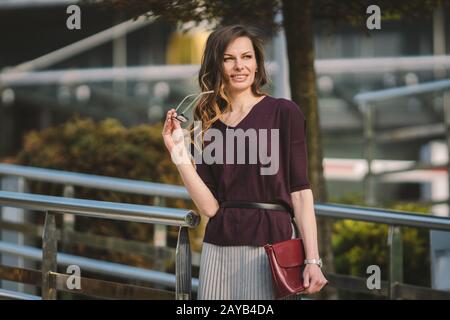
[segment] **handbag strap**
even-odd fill
[[[289,211],[289,213],[291,216],[291,223],[292,223],[294,227],[295,237],[298,238],[299,238],[299,232],[296,221],[295,220],[295,216],[293,212]]]

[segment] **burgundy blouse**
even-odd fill
[[[249,146],[248,139],[245,139],[246,164],[238,164],[236,159],[237,144],[235,139],[235,161],[231,164],[226,164],[226,154],[225,150],[227,126],[219,120],[213,123],[212,127],[221,131],[224,137],[223,164],[206,164],[204,160],[196,165],[197,172],[219,202],[227,200],[280,203],[293,209],[291,198],[291,192],[311,188],[308,176],[308,163],[306,137],[306,120],[298,105],[290,100],[266,96],[256,104],[244,118],[235,126],[228,129],[279,129],[279,168],[275,175],[262,175],[259,170],[263,166],[257,157],[257,164],[249,164],[248,152]],[[224,208],[220,207],[214,217],[210,218],[205,231],[204,242],[223,246],[240,245],[262,246],[266,244],[291,239],[293,233],[289,212],[262,209],[234,208]],[[205,140],[205,146],[212,142]],[[270,132],[266,140],[270,141]],[[270,142],[267,148],[270,150]]]

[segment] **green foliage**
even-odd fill
[[[35,166],[110,176],[169,183],[181,183],[177,174],[173,170],[170,158],[165,150],[161,135],[162,128],[160,124],[154,126],[142,125],[128,129],[124,128],[116,119],[107,119],[98,124],[94,123],[91,119],[76,118],[62,125],[46,129],[41,132],[33,131],[27,134],[24,141],[24,148],[18,155],[16,159],[18,163]]]
[[[333,25],[347,22],[366,30],[367,8],[371,5],[378,5],[381,10],[382,20],[396,20],[401,19],[412,20],[431,16],[434,8],[440,5],[450,7],[450,0],[355,0],[347,1],[325,0],[242,0],[238,1],[220,0],[185,0],[181,1],[177,0],[82,0],[82,3],[99,5],[106,9],[112,9],[136,18],[140,16],[153,16],[173,24],[189,22],[196,22],[195,26],[204,21],[216,24],[231,24],[240,23],[257,26],[273,35],[280,27],[282,22],[276,21],[275,17],[282,9],[283,5],[293,1],[300,2],[305,8],[309,6],[312,15],[315,21]]]
[[[334,223],[332,242],[336,273],[363,277],[367,277],[366,269],[370,265],[380,265],[382,280],[388,280],[389,274],[389,261],[388,230],[387,225],[349,220],[341,220]],[[403,270],[405,283],[423,286],[430,286],[430,263],[429,240],[429,231],[425,229],[401,227],[403,243]],[[376,208],[380,208],[426,214],[430,212],[431,207],[412,203],[398,203],[386,202]],[[340,198],[335,198],[330,202],[359,206],[364,206],[362,195],[358,193],[349,193]]]
[[[208,21],[212,27],[217,24],[227,24],[244,23],[253,25],[269,31],[275,30],[280,26],[275,21],[275,15],[280,9],[280,1],[276,0],[257,0],[235,1],[213,0],[204,1],[202,0],[167,0],[163,1],[159,0],[82,0],[80,4],[95,5],[107,10],[112,10],[117,11],[129,18],[138,18],[139,16],[154,17],[171,24],[179,24],[189,22],[195,23],[185,29],[186,32],[190,27],[198,26],[201,23]]]

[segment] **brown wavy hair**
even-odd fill
[[[223,26],[217,29],[209,35],[203,54],[200,69],[198,76],[199,85],[202,92],[214,90],[213,93],[203,95],[199,100],[193,110],[193,118],[197,121],[201,121],[202,126],[201,131],[201,143],[203,147],[203,140],[204,132],[210,128],[214,122],[220,118],[223,113],[231,111],[231,105],[230,100],[225,90],[225,85],[224,68],[223,63],[225,51],[229,44],[237,38],[242,37],[248,37],[251,41],[254,49],[258,72],[256,72],[254,81],[251,87],[253,94],[257,96],[261,96],[268,93],[261,91],[261,87],[267,83],[268,79],[264,63],[264,54],[263,39],[260,37],[255,29],[238,24],[238,25]],[[191,143],[195,142],[193,138],[194,125],[193,123],[190,128],[191,138]]]

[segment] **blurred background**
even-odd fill
[[[70,179],[62,183],[24,177],[26,173],[12,173],[10,165],[41,168],[181,186],[182,182],[165,150],[161,137],[162,122],[166,112],[177,105],[185,95],[198,92],[197,75],[205,42],[216,22],[204,20],[196,24],[184,20],[145,18],[141,14],[159,1],[147,1],[149,5],[140,11],[135,1],[109,1],[29,0],[0,0],[0,132],[1,190],[188,209],[196,210],[188,197],[162,197],[144,193],[134,194],[127,189],[120,192],[70,184]],[[448,174],[450,89],[450,10],[445,1],[429,4],[423,1],[429,12],[418,12],[413,18],[403,15],[383,17],[381,30],[368,30],[343,20],[336,27],[313,20],[313,35],[315,82],[317,90],[317,110],[321,143],[324,186],[328,193],[327,202],[381,208],[438,217],[449,217],[449,178]],[[60,252],[170,273],[175,273],[174,253],[178,235],[177,227],[158,228],[147,224],[110,222],[91,218],[60,215],[55,223],[62,231],[68,229],[72,237],[60,239]],[[383,280],[389,279],[389,239],[393,230],[382,224],[339,219],[332,222],[329,241],[335,273],[364,277],[368,265],[381,265]],[[444,231],[404,227],[402,234],[402,280],[409,284],[450,291],[450,234]],[[285,29],[270,30],[264,24],[260,30],[265,39],[266,60],[271,82],[264,88],[271,96],[293,98]],[[40,247],[44,213],[6,207],[1,207],[0,241],[21,246]],[[6,244],[0,252],[1,264],[40,269],[40,262],[8,251]],[[199,227],[190,231],[192,251],[193,277],[197,276],[204,222],[203,218]],[[36,286],[19,284],[15,281],[2,280],[0,288],[35,295],[41,294]],[[78,4],[81,11],[81,29],[69,30],[65,23],[70,15],[66,10],[71,4]],[[374,298],[369,293],[330,289],[329,298]],[[116,279],[117,275],[91,271],[85,274],[108,280]],[[122,238],[133,242],[110,243],[95,236]],[[146,283],[129,275],[127,281],[137,286]],[[282,22],[283,12],[272,12],[274,21]],[[76,243],[70,242],[82,234],[91,236]],[[76,298],[77,294],[59,293],[60,298]],[[158,248],[149,251],[140,245],[145,244]]]

